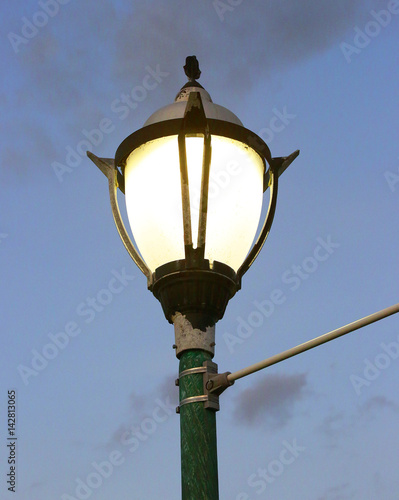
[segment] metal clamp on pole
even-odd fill
[[[179,405],[176,409],[176,413],[180,413],[180,408],[187,404],[200,402],[204,402],[204,407],[216,411],[220,411],[219,400],[219,395],[222,391],[218,392],[215,390],[212,391],[207,388],[214,383],[212,381],[218,378],[217,371],[218,365],[210,360],[204,362],[202,367],[196,367],[182,371],[179,375],[179,379],[176,380],[176,385],[179,385],[179,380],[187,375],[203,373],[203,384],[204,394],[196,396],[188,397],[180,401]],[[219,375],[224,379],[227,379],[228,373]],[[232,386],[232,383],[228,384]]]
[[[187,369],[181,372],[180,371],[179,378],[180,379],[185,376],[196,373],[203,373],[207,371],[207,368],[205,367],[196,367],[188,369]]]
[[[208,398],[204,406],[207,408],[217,411],[221,410],[220,409],[219,402],[219,395],[210,392],[207,387],[210,379],[214,377],[217,373],[218,365],[210,360],[208,360],[203,363],[203,367],[207,367],[203,377],[203,383],[204,393]]]
[[[179,408],[180,408],[186,404],[200,402],[204,402],[208,401],[208,396],[206,395],[201,395],[199,396],[195,396],[186,398],[180,401],[180,403]]]
[[[234,384],[234,380],[232,381],[229,380],[228,377],[232,372],[224,372],[226,373],[219,374],[211,378],[207,382],[206,387],[208,392],[213,395],[218,396],[225,390],[229,387]]]

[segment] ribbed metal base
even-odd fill
[[[154,274],[154,282],[151,289],[156,298],[160,301],[165,315],[169,322],[173,323],[172,317],[180,313],[188,319],[194,328],[205,330],[207,326],[212,326],[223,317],[228,302],[240,288],[236,273],[228,266],[222,263],[214,262],[211,268],[207,260],[203,260],[203,268],[187,269],[185,266],[187,261],[181,260],[168,263],[158,268]]]

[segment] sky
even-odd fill
[[[217,326],[215,360],[221,372],[232,372],[398,302],[399,114],[399,4],[398,0],[318,1],[205,0],[201,2],[100,0],[27,0],[1,3],[1,65],[0,238],[1,272],[1,402],[0,499],[39,500],[180,499],[179,417],[176,413],[178,362],[173,352],[174,328],[166,322],[159,303],[146,289],[146,280],[125,251],[112,221],[106,179],[85,156],[86,149],[110,159],[123,139],[139,128],[154,111],[172,101],[186,79],[182,68],[188,55],[197,55],[202,73],[200,81],[216,103],[228,108],[268,143],[273,156],[285,156],[300,148],[301,154],[280,179],[276,217],[267,242]],[[394,316],[240,380],[222,395],[217,416],[220,499],[398,500],[399,490],[397,470],[399,443],[399,316]],[[16,395],[16,493],[7,490],[10,454],[7,406]],[[122,103],[130,95],[131,106]]]

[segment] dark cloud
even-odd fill
[[[229,92],[224,106],[236,98],[245,99],[255,82],[267,82],[270,76],[320,52],[335,46],[339,51],[339,43],[352,34],[354,26],[365,24],[371,9],[383,4],[381,0],[350,2],[339,0],[333,2],[282,0],[265,2],[261,0],[245,1],[220,16],[211,0],[200,2],[164,2],[160,0],[137,2],[103,0],[100,5],[93,0],[72,2],[62,7],[59,13],[15,54],[10,44],[7,45],[7,71],[3,78],[4,100],[3,119],[15,126],[25,123],[27,127],[21,130],[17,140],[6,127],[3,142],[8,145],[8,151],[1,160],[2,174],[9,176],[15,172],[29,179],[45,173],[55,178],[51,162],[66,162],[66,146],[75,147],[82,138],[82,130],[95,128],[103,117],[111,117],[116,124],[113,140],[115,144],[142,123],[157,108],[171,102],[185,79],[182,68],[186,55],[198,55],[203,74],[201,80],[210,91]],[[154,69],[157,65],[171,75],[151,93],[151,103],[143,104],[124,123],[111,112],[111,102],[142,83],[148,65]],[[37,129],[43,137],[51,137],[53,151],[41,148],[32,151],[20,145],[29,140],[32,128]],[[16,16],[9,25],[13,32],[20,33],[22,20]],[[9,158],[17,156],[19,161],[10,167]],[[33,168],[24,170],[19,167],[29,163]],[[27,19],[34,14],[26,8]]]
[[[255,425],[264,423],[273,428],[279,428],[285,426],[293,416],[293,411],[296,403],[304,398],[305,395],[310,393],[307,389],[306,373],[301,373],[294,375],[283,375],[275,374],[267,376],[251,388],[245,390],[236,398],[234,415],[238,422],[250,425]]]
[[[141,3],[132,8],[119,25],[116,34],[116,49],[115,72],[122,80],[138,71],[147,63],[160,63],[173,71],[181,67],[183,57],[194,51],[204,66],[204,78],[212,79],[212,74],[232,92],[249,91],[252,83],[268,76],[275,70],[285,69],[295,63],[340,43],[353,28],[367,18],[370,9],[381,4],[381,0],[353,2],[342,0],[332,2],[284,0],[243,2],[233,9],[221,14],[212,2],[187,2],[182,10],[180,3],[165,3],[159,0],[149,3]],[[142,50],[135,50],[139,45]]]

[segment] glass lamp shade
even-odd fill
[[[126,159],[125,172],[125,187],[127,212],[132,232],[141,255],[152,272],[163,264],[185,258],[183,226],[181,183],[178,141],[177,134],[149,141],[134,149]],[[257,231],[262,205],[264,165],[262,158],[246,144],[236,140],[212,134],[211,141],[211,159],[208,196],[208,206],[205,245],[205,259],[224,263],[236,271],[243,262],[250,249]],[[186,140],[186,149],[193,248],[197,248],[204,140],[202,136],[188,136]]]

